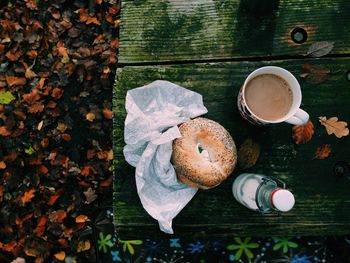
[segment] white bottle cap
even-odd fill
[[[295,199],[293,195],[290,191],[283,189],[277,189],[276,191],[272,193],[271,200],[272,198],[272,203],[276,209],[282,212],[286,212],[292,209],[295,203]]]

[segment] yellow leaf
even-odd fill
[[[61,251],[55,254],[54,255],[57,260],[63,261],[65,259],[65,255],[66,256],[64,251]]]
[[[91,246],[90,241],[88,240],[84,241],[80,241],[78,244],[77,249],[77,253],[79,253],[85,251],[90,250]]]
[[[337,138],[341,138],[341,137],[349,135],[349,129],[345,126],[347,126],[347,122],[342,121],[338,121],[338,118],[336,117],[332,117],[328,119],[326,117],[322,116],[320,118],[319,116],[319,121],[326,129],[328,135],[334,134]]]

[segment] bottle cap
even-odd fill
[[[295,203],[295,199],[293,195],[290,191],[283,189],[280,188],[275,191],[274,191],[271,196],[271,200],[274,207],[278,210],[282,212],[286,212],[292,209]]]

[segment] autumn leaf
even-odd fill
[[[41,96],[38,90],[36,89],[31,89],[33,90],[29,93],[23,94],[22,97],[24,101],[31,105],[32,104],[36,103],[41,97]]]
[[[90,250],[91,246],[90,241],[88,240],[84,240],[86,241],[79,241],[77,248],[77,253],[79,253],[85,251]]]
[[[28,79],[30,79],[38,76],[37,75],[37,74],[29,68],[27,68],[25,73],[25,77]]]
[[[0,104],[10,104],[15,98],[12,94],[11,92],[5,91],[0,91]]]
[[[31,201],[35,195],[34,195],[36,191],[35,189],[32,189],[25,191],[23,195],[20,200],[21,200],[21,203],[23,207],[26,203],[27,203]]]
[[[85,215],[78,215],[80,216],[76,217],[75,222],[78,223],[84,223],[90,221],[90,219]]]
[[[314,133],[314,126],[311,120],[309,120],[305,125],[301,125],[293,126],[292,130],[293,132],[292,137],[295,143],[298,144],[304,144],[311,140],[312,137]]]
[[[37,2],[36,1],[38,0],[24,0],[26,4],[26,6],[30,9],[34,10],[38,10]]]
[[[79,20],[84,23],[89,24],[93,23],[94,24],[99,25],[101,24],[96,17],[90,16],[87,9],[83,8],[81,8],[75,11],[75,12],[79,14]]]
[[[51,97],[53,97],[55,99],[60,99],[62,97],[64,90],[59,88],[55,88],[52,90]]]
[[[6,168],[6,163],[4,161],[0,161],[0,169],[2,170]]]
[[[49,220],[54,223],[62,223],[64,218],[68,217],[67,216],[67,213],[65,211],[61,210],[59,210],[52,212],[49,216]]]
[[[86,198],[86,199],[85,203],[88,204],[89,204],[96,200],[98,196],[95,194],[95,190],[94,190],[90,187],[89,186],[88,190],[83,192]]]
[[[57,260],[62,261],[64,260],[66,256],[64,251],[61,251],[55,254],[54,255],[54,256]]]
[[[26,78],[11,76],[6,76],[6,81],[9,86],[22,86],[26,84]]]
[[[251,138],[247,138],[243,143],[240,148],[238,152],[238,162],[239,166],[243,169],[247,169],[255,165],[259,157],[260,153],[260,146],[257,144],[253,142]]]
[[[331,151],[331,145],[329,144],[325,144],[325,145],[318,147],[315,154],[315,159],[324,159],[328,157],[330,155]]]
[[[52,205],[50,206],[54,205],[57,200],[60,196],[57,194],[53,195],[52,195],[48,201],[48,205]]]
[[[102,112],[104,117],[104,118],[108,119],[112,119],[113,115],[111,110],[107,108],[104,108]]]
[[[11,132],[8,130],[7,129],[5,126],[0,126],[0,135],[3,136],[7,136],[11,135]]]
[[[300,77],[308,82],[312,84],[319,84],[323,82],[329,78],[331,71],[328,69],[317,65],[307,64],[303,64],[301,72]]]
[[[43,112],[44,108],[44,104],[41,103],[41,102],[37,102],[33,104],[28,107],[28,111],[29,113],[33,113],[34,114],[39,112]]]
[[[314,42],[310,47],[307,53],[306,52],[306,56],[317,57],[321,57],[326,55],[332,51],[335,42],[324,41],[320,41],[318,42]]]
[[[91,112],[86,115],[86,120],[91,121],[89,122],[93,122],[95,118],[96,118],[94,113]]]
[[[342,121],[338,121],[338,118],[336,117],[332,117],[328,119],[326,117],[322,116],[320,118],[319,116],[319,121],[321,124],[321,125],[325,126],[326,130],[328,135],[334,134],[337,138],[340,138],[344,136],[348,136],[349,134],[349,129],[345,126],[347,126],[347,122]]]

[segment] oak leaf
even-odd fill
[[[38,90],[37,89],[33,89],[30,93],[23,94],[22,96],[24,101],[31,105],[32,104],[36,103],[41,97],[41,96]]]
[[[25,191],[23,195],[20,200],[21,200],[21,203],[24,207],[24,205],[32,200],[35,195],[36,190],[35,189],[32,189]]]
[[[325,145],[318,147],[315,154],[315,158],[318,159],[324,159],[328,157],[330,155],[331,151],[331,145],[329,144],[325,144]]]
[[[328,135],[334,134],[337,138],[340,138],[344,136],[348,136],[349,134],[349,129],[345,126],[347,126],[347,122],[342,121],[338,121],[338,118],[336,117],[332,117],[328,119],[326,117],[322,116],[320,118],[319,116],[319,121],[326,129]]]
[[[247,169],[255,165],[259,157],[260,153],[260,147],[258,144],[254,143],[252,139],[248,137],[243,143],[238,151],[238,162],[239,166],[243,169]]]
[[[43,112],[44,108],[44,106],[41,102],[37,102],[33,104],[28,107],[28,111],[29,113],[33,113],[34,114],[39,112]]]
[[[293,126],[292,130],[293,132],[292,137],[295,143],[298,144],[304,144],[311,140],[312,137],[314,133],[314,126],[310,119],[305,125],[299,125]]]

